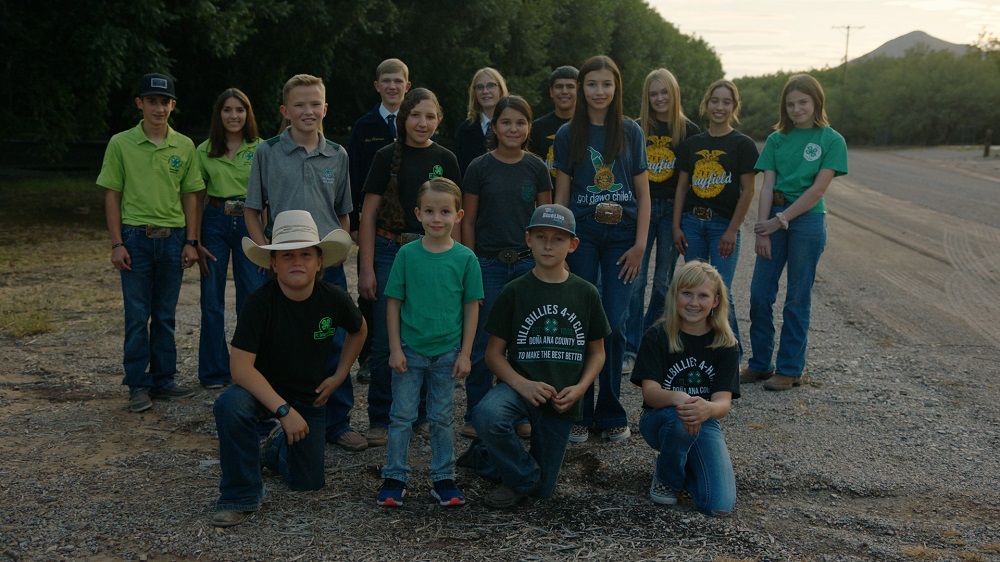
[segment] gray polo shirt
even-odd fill
[[[281,135],[260,143],[254,155],[247,190],[246,207],[262,211],[266,202],[268,206],[269,226],[277,214],[287,210],[307,210],[316,222],[321,238],[330,232],[341,227],[338,216],[349,214],[353,208],[349,184],[348,155],[343,147],[327,139],[320,132],[320,142],[317,148],[309,154],[291,138],[288,128]]]

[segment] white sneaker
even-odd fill
[[[635,361],[635,357],[630,355],[626,355],[623,360],[622,367],[622,375],[630,375],[634,369]]]
[[[602,437],[609,440],[609,441],[616,442],[622,441],[629,438],[631,434],[630,429],[627,425],[623,427],[610,428],[602,432]]]

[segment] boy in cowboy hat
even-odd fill
[[[259,245],[244,237],[243,248],[250,260],[273,271],[275,278],[248,297],[240,314],[232,341],[231,370],[234,384],[217,399],[214,408],[219,438],[221,472],[220,493],[212,523],[221,527],[237,525],[259,508],[265,492],[260,472],[263,465],[277,472],[292,490],[316,490],[325,484],[323,455],[325,446],[325,405],[332,392],[344,381],[364,342],[367,329],[360,311],[345,290],[321,280],[324,262],[337,263],[343,260],[352,245],[349,234],[338,228],[320,240],[316,224],[308,211],[290,210],[276,215],[271,245]],[[348,332],[337,370],[327,378],[326,364],[337,327]],[[269,437],[261,444],[260,429],[277,419]]]

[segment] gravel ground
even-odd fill
[[[345,560],[565,560],[1000,560],[1000,510],[996,363],[1000,356],[1000,336],[937,302],[903,294],[890,275],[864,277],[865,267],[881,261],[876,235],[832,216],[830,241],[815,288],[807,384],[791,392],[771,393],[747,384],[724,425],[735,465],[739,498],[735,513],[726,519],[710,519],[695,511],[688,497],[673,509],[654,506],[646,497],[655,455],[636,432],[641,400],[637,389],[626,383],[622,395],[632,421],[633,437],[621,445],[593,440],[570,448],[555,499],[529,502],[510,512],[491,511],[479,501],[492,485],[461,469],[459,481],[471,502],[460,509],[440,509],[424,491],[430,449],[417,437],[412,448],[412,494],[403,508],[389,511],[374,505],[384,448],[351,454],[329,446],[326,461],[328,486],[320,492],[292,493],[270,474],[264,507],[241,527],[217,530],[208,523],[217,491],[219,471],[211,392],[202,390],[193,400],[158,402],[148,413],[127,414],[120,379],[121,320],[116,313],[93,317],[68,311],[56,332],[20,340],[0,339],[0,496],[0,560]],[[196,275],[188,272],[178,313],[179,379],[195,384],[198,315]],[[117,277],[102,263],[81,270],[0,272],[0,287],[35,282],[41,286],[66,276],[114,288]],[[1000,178],[995,161],[977,162],[961,151],[938,151],[918,158]],[[751,244],[745,242],[734,289],[744,338],[749,327],[746,298],[753,261]],[[915,325],[898,326],[876,311],[891,298],[909,300]],[[985,288],[1000,288],[1000,256],[986,246]],[[356,385],[355,428],[366,429],[365,386]],[[456,391],[456,413],[464,410],[464,392]],[[456,434],[456,450],[461,453],[467,442]],[[955,344],[948,335],[963,334]]]

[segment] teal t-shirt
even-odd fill
[[[755,167],[760,171],[776,171],[776,182],[773,190],[784,193],[789,204],[795,201],[814,183],[816,176],[821,169],[832,169],[837,177],[848,173],[847,147],[843,137],[831,127],[815,127],[807,129],[794,129],[786,133],[776,131],[769,135]],[[815,213],[826,213],[825,199],[821,198],[808,212]]]
[[[153,144],[142,129],[143,121],[135,127],[114,135],[108,143],[100,172],[96,182],[99,186],[122,193],[121,212],[122,224],[134,226],[151,225],[175,228],[185,227],[185,218],[180,194],[200,191],[206,188],[201,176],[196,147],[189,138],[169,128],[164,141],[159,145]]]
[[[226,199],[246,196],[249,178],[255,151],[262,140],[258,138],[253,141],[244,140],[231,160],[225,155],[218,157],[210,157],[208,153],[210,147],[208,139],[197,147],[202,176],[205,182],[208,196]]]
[[[455,243],[449,251],[434,253],[424,250],[421,239],[402,246],[395,258],[385,290],[385,295],[402,301],[400,316],[400,336],[411,349],[426,357],[433,357],[445,353],[460,344],[462,338],[464,305],[484,298],[481,270],[475,254],[465,246]]]

